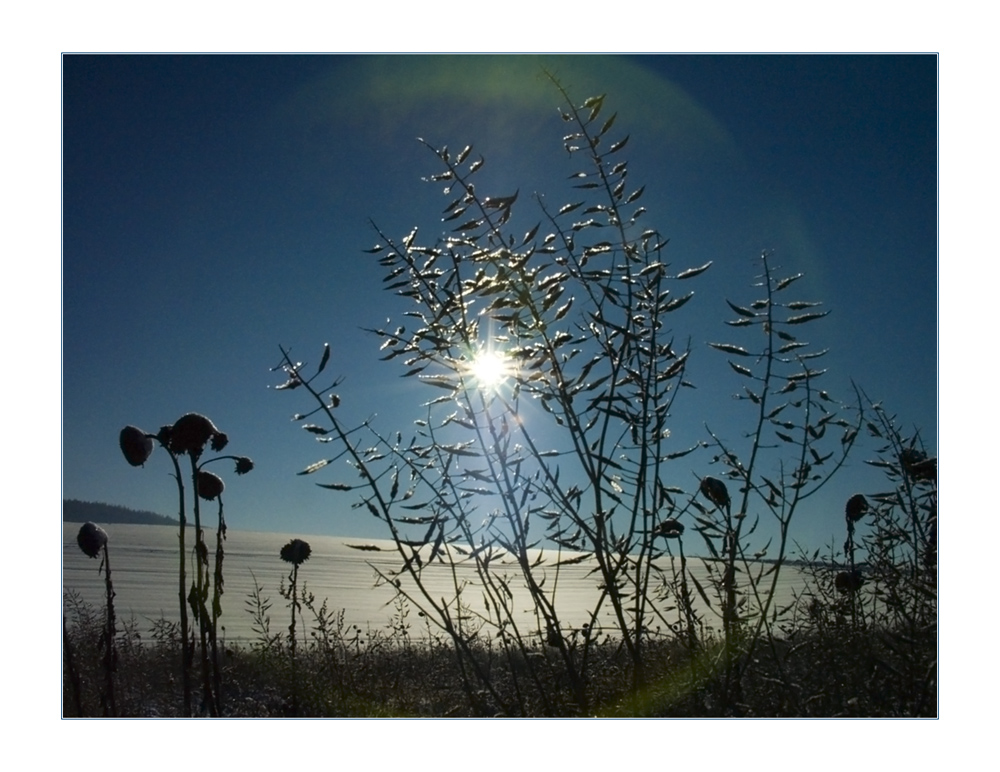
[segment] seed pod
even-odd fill
[[[108,539],[108,534],[99,526],[92,522],[87,521],[80,529],[77,538],[78,544],[82,551],[89,557],[96,558],[107,543]]]
[[[671,539],[678,538],[683,534],[684,526],[680,522],[675,519],[667,519],[658,524],[654,530],[654,534],[660,536]]]
[[[856,522],[862,519],[869,509],[868,503],[864,496],[860,494],[856,494],[847,501],[846,508],[846,519],[850,522]]]
[[[120,431],[120,447],[128,463],[133,466],[142,466],[149,457],[153,450],[152,438],[146,436],[144,432],[136,427],[129,425]]]
[[[700,490],[702,494],[718,507],[725,507],[729,505],[730,501],[729,495],[726,486],[722,481],[712,477],[707,476],[701,480]]]
[[[237,475],[242,475],[247,473],[253,469],[254,467],[253,461],[247,457],[240,457],[236,459],[236,466],[235,470]]]
[[[300,539],[293,539],[281,548],[280,556],[283,561],[296,565],[299,565],[308,559],[311,553],[311,548],[308,543]]]
[[[197,484],[198,494],[201,498],[211,501],[216,499],[224,490],[224,483],[222,479],[211,472],[199,471],[197,477]]]

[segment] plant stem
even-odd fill
[[[112,583],[108,547],[106,542],[103,549],[103,556],[105,572],[106,596],[106,643],[104,659],[105,680],[105,691],[102,695],[102,702],[104,706],[104,715],[113,717],[117,715],[113,674],[116,667],[115,639],[116,635],[116,621],[113,600],[115,594]]]
[[[190,673],[193,659],[193,652],[189,644],[189,626],[187,612],[186,571],[186,511],[183,479],[176,456],[165,443],[160,442],[167,452],[174,466],[179,498],[179,597],[182,655],[183,713],[185,717],[192,717],[192,698]]]

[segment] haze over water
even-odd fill
[[[344,609],[345,624],[373,630],[387,629],[395,612],[394,593],[389,586],[375,587],[378,568],[387,574],[401,563],[389,540],[368,540],[326,536],[304,536],[312,549],[310,559],[299,567],[299,579],[316,598],[317,608],[327,598],[330,610]],[[116,613],[120,624],[134,615],[143,636],[157,619],[178,620],[178,531],[174,526],[107,525]],[[287,585],[291,566],[281,561],[278,551],[293,535],[229,530],[225,544],[223,614],[220,620],[227,640],[247,641],[254,637],[246,604],[256,581],[262,588],[262,595],[271,599],[271,633],[287,631],[289,611],[278,590],[283,579]],[[575,627],[589,621],[589,612],[598,598],[599,574],[591,574],[592,562],[560,567],[558,578],[552,565],[558,560],[554,551],[547,551],[547,589],[553,593],[564,626]],[[74,591],[100,608],[104,603],[104,584],[97,559],[87,559],[75,542],[80,523],[63,523],[63,591]],[[779,608],[794,602],[795,593],[804,590],[805,576],[795,567],[785,566],[780,573],[776,601]],[[523,613],[523,630],[537,630],[530,600],[512,560],[507,564],[516,606]],[[425,576],[437,602],[455,597],[453,578],[443,565],[425,568]],[[463,596],[474,612],[484,612],[482,594],[475,589],[472,566],[460,569],[459,580],[470,582]],[[413,636],[425,635],[425,624],[411,604],[408,620]],[[707,573],[698,559],[687,559],[711,599]],[[715,616],[696,595],[696,606],[710,624],[717,626]],[[613,626],[609,603],[605,601],[601,616],[604,626]],[[359,551],[346,545],[378,545],[383,551]],[[206,540],[214,557],[215,532],[206,528]],[[676,610],[663,612],[669,622],[677,621]],[[306,628],[311,628],[311,613],[304,609]],[[659,603],[662,610],[674,606],[672,599]],[[188,529],[187,548],[193,545],[193,529]],[[191,563],[188,559],[188,587],[191,579]],[[659,619],[651,627],[663,626]]]

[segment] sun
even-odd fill
[[[469,371],[479,388],[485,391],[492,391],[498,389],[513,373],[511,365],[508,359],[502,352],[484,350],[477,353],[473,358],[469,366]]]

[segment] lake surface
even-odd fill
[[[389,585],[375,587],[378,568],[387,573],[399,567],[400,561],[390,541],[352,539],[348,537],[303,536],[312,548],[311,558],[299,568],[299,578],[316,597],[317,605],[325,598],[332,609],[344,609],[345,623],[375,629],[387,629],[394,613],[394,591]],[[176,527],[145,525],[108,525],[109,545],[116,612],[120,623],[133,615],[144,633],[158,619],[178,620],[178,532]],[[253,637],[251,616],[245,606],[256,580],[272,603],[270,612],[272,633],[286,630],[289,612],[278,590],[283,578],[287,585],[290,566],[279,559],[279,551],[293,536],[229,529],[225,544],[223,614],[219,623],[224,626],[226,639],[245,641]],[[554,552],[548,550],[547,589],[553,592],[560,616],[565,626],[579,626],[589,620],[589,613],[599,596],[599,576],[591,573],[593,562],[561,567],[557,577],[551,566],[557,559]],[[63,589],[77,591],[84,600],[102,606],[104,602],[104,575],[98,572],[101,560],[86,558],[75,542],[80,523],[63,523]],[[529,597],[517,575],[517,564],[508,564],[515,609],[523,614],[523,629],[537,629]],[[778,607],[793,603],[795,593],[804,589],[804,575],[794,567],[782,568],[776,599]],[[445,566],[436,564],[425,569],[425,577],[435,599],[454,597],[454,579]],[[458,571],[458,582],[469,582],[464,597],[474,611],[484,611],[481,592],[476,591],[474,571],[463,567]],[[421,635],[425,625],[412,605],[408,619],[412,635]],[[712,599],[705,570],[697,559],[687,561]],[[358,551],[347,544],[377,545],[384,551]],[[698,597],[698,608],[715,624],[715,616]],[[214,554],[215,533],[206,529],[210,553]],[[606,601],[602,623],[611,624],[610,605]],[[663,614],[669,622],[677,621],[675,610]],[[187,543],[189,551],[194,538],[189,528]],[[659,604],[664,609],[674,604],[669,600]],[[669,559],[658,563],[669,570]],[[663,624],[655,619],[651,627]]]

